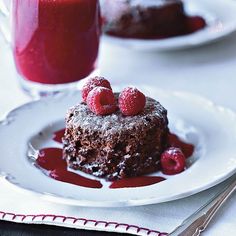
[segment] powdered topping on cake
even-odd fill
[[[92,129],[98,131],[106,136],[112,135],[120,130],[128,130],[139,129],[144,126],[149,126],[152,121],[157,119],[157,117],[161,118],[160,120],[164,119],[166,115],[166,110],[162,107],[160,103],[151,98],[147,97],[146,100],[146,105],[142,113],[135,116],[124,116],[119,110],[114,113],[110,115],[103,116],[99,116],[93,113],[84,102],[80,104],[71,108],[67,114],[67,126],[73,126],[74,130],[75,128],[80,127],[83,129]],[[115,95],[117,99],[119,95],[117,92]]]

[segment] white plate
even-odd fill
[[[184,139],[195,144],[195,150],[194,154],[188,161],[188,168],[183,172],[174,176],[166,176],[167,180],[160,183],[149,186],[134,188],[110,189],[106,186],[100,189],[94,189],[76,186],[67,183],[59,182],[48,177],[32,164],[27,155],[30,143],[36,148],[43,146],[58,146],[58,143],[47,143],[53,131],[57,130],[63,126],[63,122],[66,110],[71,106],[78,103],[81,99],[81,92],[72,92],[67,94],[63,94],[26,104],[10,112],[4,121],[0,124],[0,134],[1,146],[0,165],[1,175],[5,177],[14,188],[23,190],[28,193],[37,194],[45,199],[57,202],[74,205],[111,207],[150,204],[173,200],[191,195],[215,185],[233,174],[236,170],[236,155],[235,151],[236,135],[236,115],[230,110],[216,106],[212,103],[198,96],[186,93],[174,92],[166,92],[147,87],[141,88],[148,95],[158,100],[167,108],[169,113],[170,129],[179,135]],[[37,135],[43,131],[44,135]]]
[[[196,15],[203,16],[209,26],[192,34],[164,39],[153,40],[125,39],[104,35],[105,41],[119,45],[135,49],[142,50],[170,50],[187,48],[196,46],[212,42],[220,39],[236,31],[236,1],[234,0],[185,0],[184,3],[187,14],[192,15]]]

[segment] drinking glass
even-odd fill
[[[99,42],[101,31],[100,9],[99,0],[0,0],[0,28],[6,39],[10,42],[12,50],[18,77],[21,85],[23,89],[32,95],[45,95],[68,89],[77,87],[79,81],[88,77],[96,71],[96,65],[99,48]]]

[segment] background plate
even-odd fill
[[[232,0],[185,0],[184,3],[187,14],[192,15],[196,15],[203,16],[207,22],[208,26],[204,29],[188,35],[169,38],[167,39],[151,40],[129,39],[125,39],[104,35],[104,40],[108,42],[138,50],[171,50],[187,48],[196,46],[212,42],[221,39],[226,36],[236,31],[236,1]]]

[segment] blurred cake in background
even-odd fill
[[[206,26],[205,20],[199,16],[189,16],[185,13],[183,1],[179,0],[108,0],[103,0],[102,3],[103,27],[104,33],[113,36],[125,38],[150,39],[159,39],[189,34],[199,30]]]

